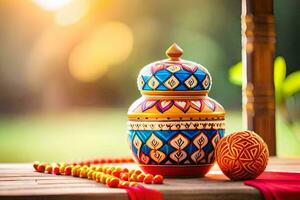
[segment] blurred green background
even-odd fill
[[[241,104],[241,88],[231,83],[228,77],[229,68],[241,60],[241,30],[240,25],[241,1],[223,0],[210,1],[206,0],[170,1],[132,0],[0,0],[0,121],[0,162],[29,162],[34,160],[59,161],[88,158],[130,155],[126,137],[126,112],[128,107],[139,95],[136,85],[136,78],[140,69],[148,63],[165,58],[164,51],[175,41],[185,50],[184,59],[192,60],[206,66],[213,78],[213,85],[210,95],[221,103],[227,111],[226,124],[226,133],[242,129]],[[283,1],[274,0],[277,33],[276,54],[284,57],[287,64],[286,74],[288,75],[300,69],[300,19],[300,1],[296,0]],[[300,96],[298,92],[284,102],[285,109],[277,112],[277,144],[279,156],[289,157],[300,156],[300,127],[299,106]]]

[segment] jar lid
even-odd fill
[[[183,51],[175,42],[167,49],[166,54],[169,58],[151,63],[145,66],[140,72],[138,76],[138,87],[142,94],[149,95],[198,95],[207,94],[211,88],[212,80],[210,75],[206,68],[199,64],[194,62],[181,59],[182,54],[183,56]]]

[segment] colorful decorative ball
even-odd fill
[[[229,135],[220,140],[215,150],[217,163],[222,171],[226,176],[232,180],[243,180],[254,179],[260,175],[264,171],[266,167],[268,162],[269,154],[268,148],[266,144],[261,137],[252,131],[244,131],[240,132],[236,132]]]

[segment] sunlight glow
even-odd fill
[[[55,11],[60,9],[71,2],[73,0],[33,0],[35,3],[45,10],[50,11]]]
[[[89,8],[89,4],[90,5],[88,0],[73,0],[72,2],[66,5],[57,11],[56,10],[55,16],[55,20],[58,25],[62,25],[63,26],[73,24],[80,20],[87,12]]]
[[[85,82],[92,82],[98,79],[106,73],[107,69],[113,65],[119,64],[126,60],[130,54],[132,50],[133,44],[133,34],[131,30],[128,26],[121,22],[107,22],[97,28],[84,40],[75,47],[71,53],[69,59],[69,69],[72,76],[80,81]]]

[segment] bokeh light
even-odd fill
[[[77,41],[78,36],[80,33],[76,30],[71,30],[63,29],[57,26],[52,26],[42,32],[36,39],[32,46],[28,51],[28,57],[26,61],[26,76],[27,82],[32,90],[45,87],[48,79],[52,79],[51,74],[55,73],[59,73],[66,67],[67,57],[70,51],[74,45]]]
[[[58,10],[71,2],[73,0],[33,0],[35,3],[45,10],[49,11],[53,11]]]
[[[132,50],[133,44],[133,34],[130,28],[125,24],[121,22],[114,21],[112,22],[108,22],[102,25],[97,28],[80,43],[73,49],[70,55],[69,60],[69,69],[72,76],[78,80],[84,82],[92,82],[104,75],[108,67],[122,63],[130,54]]]
[[[80,20],[87,12],[89,8],[89,4],[90,5],[88,0],[73,0],[73,1],[63,7],[55,12],[55,21],[58,25],[62,25],[63,26],[73,24]]]

